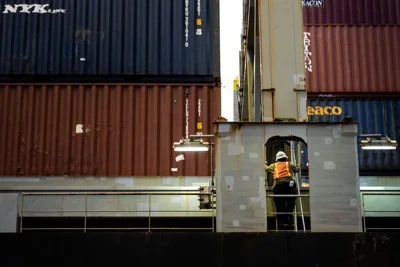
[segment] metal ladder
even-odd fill
[[[291,141],[290,142],[291,163],[297,166],[297,158],[300,163],[301,155],[300,146],[299,142]],[[300,180],[301,174],[301,168],[298,173],[294,173],[293,176],[297,185],[297,195],[300,196],[301,194],[300,190],[301,184],[301,177]],[[305,220],[304,213],[302,197],[298,197],[300,206],[300,212],[302,221],[303,231],[306,232]],[[293,217],[294,215],[294,222],[295,232],[298,232],[297,221],[297,203],[295,206]],[[278,224],[277,217],[275,217],[276,231],[276,232],[280,231],[278,229]],[[296,154],[296,147],[297,149],[297,157]]]
[[[292,163],[297,166],[297,162],[299,161],[300,162],[301,157],[300,146],[299,142],[290,141],[290,145],[291,159]],[[297,192],[299,196],[301,195],[300,189],[301,185],[301,168],[298,173],[294,173],[293,176],[297,185]],[[300,209],[300,212],[302,221],[303,231],[306,232],[305,222],[303,204],[302,198],[303,197],[298,197]],[[297,204],[296,204],[294,212],[294,218],[295,232],[299,231],[298,230],[297,223]],[[296,149],[297,151],[297,156],[296,153]]]

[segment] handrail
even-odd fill
[[[400,195],[400,192],[392,191],[387,191],[383,192],[362,192],[363,195]]]
[[[286,194],[288,195],[282,194],[268,194],[267,197],[310,197],[310,195],[308,194],[303,195],[291,194]]]
[[[140,192],[134,191],[130,191],[118,192],[120,191],[112,192],[101,192],[103,191],[96,192],[92,191],[90,192],[24,192],[20,194],[25,195],[190,195],[188,196],[193,195],[195,196],[200,195],[214,195],[211,193],[203,193],[187,192],[183,191],[181,192],[177,191],[155,192],[147,191]]]
[[[382,228],[382,227],[377,228],[371,227],[367,227],[366,220],[366,213],[370,212],[373,213],[400,213],[400,210],[385,210],[387,211],[379,210],[367,210],[365,206],[365,201],[364,197],[368,195],[383,196],[388,196],[390,195],[395,196],[399,196],[400,198],[400,192],[398,191],[387,191],[383,192],[361,192],[361,199],[362,213],[363,227],[363,231],[366,232],[369,230],[400,230],[400,227],[386,227]]]
[[[177,191],[155,192],[136,191],[124,192],[99,192],[23,192],[21,193],[20,226],[20,232],[27,230],[82,230],[85,232],[88,230],[145,230],[150,233],[153,230],[209,230],[213,232],[215,231],[215,225],[214,221],[216,212],[213,204],[209,210],[156,210],[152,209],[152,196],[210,196],[212,203],[214,203],[215,195],[211,193]],[[109,228],[99,227],[88,227],[87,223],[88,213],[94,213],[92,212],[103,213],[147,213],[148,223],[147,227],[135,227],[119,228],[113,227]],[[99,195],[120,196],[118,195],[143,196],[148,196],[148,209],[144,210],[104,210],[90,209],[88,206],[88,196],[101,196]],[[74,228],[46,227],[41,228],[33,227],[23,227],[23,219],[25,213],[38,214],[42,214],[61,213],[84,213],[83,220],[84,218],[83,226]],[[24,197],[29,196],[72,196],[77,195],[85,196],[85,202],[82,209],[70,210],[55,209],[51,210],[24,210]],[[152,217],[154,217],[153,213],[211,213],[212,227],[152,227]]]

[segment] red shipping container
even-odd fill
[[[320,93],[365,93],[369,94],[378,93],[400,93],[400,50],[396,47],[400,41],[400,27],[394,27],[388,26],[382,27],[318,26],[304,26],[304,33],[305,56],[307,91],[310,95]]]
[[[184,160],[176,162],[176,157],[181,154],[173,151],[172,145],[188,133],[196,134],[198,123],[202,123],[202,134],[212,133],[212,121],[220,115],[220,84],[193,84],[189,85],[163,84],[44,84],[40,85],[24,84],[14,85],[0,84],[1,119],[0,124],[0,176],[166,176],[210,176],[210,152],[184,153]]]
[[[303,10],[304,24],[307,25],[400,25],[400,0],[325,0],[321,1],[309,0],[303,0]],[[319,3],[323,3],[323,7],[315,5]]]

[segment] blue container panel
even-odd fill
[[[23,75],[31,74],[54,75],[190,75],[219,77],[219,0],[68,0],[0,0],[0,31],[1,35],[0,54],[0,75],[14,74]],[[26,4],[18,7],[17,4]]]
[[[340,122],[346,116],[350,116],[358,122],[359,134],[375,134],[380,133],[396,140],[400,144],[400,99],[312,99],[308,99],[307,107],[309,121],[332,122]],[[362,150],[359,146],[359,166],[360,170],[373,172],[378,171],[389,171],[400,170],[400,148],[388,151],[381,150],[371,151]],[[326,109],[327,112],[339,115],[317,115],[318,111],[312,113],[311,107],[315,109],[319,107],[320,112],[322,108],[329,107],[338,107],[342,110],[335,109],[331,112],[331,109]],[[308,157],[307,153],[307,149],[303,149],[304,155],[302,165],[305,166]]]

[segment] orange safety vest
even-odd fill
[[[289,162],[276,162],[274,165],[274,175],[273,173],[274,180],[285,177],[291,176],[291,170],[290,172]]]

